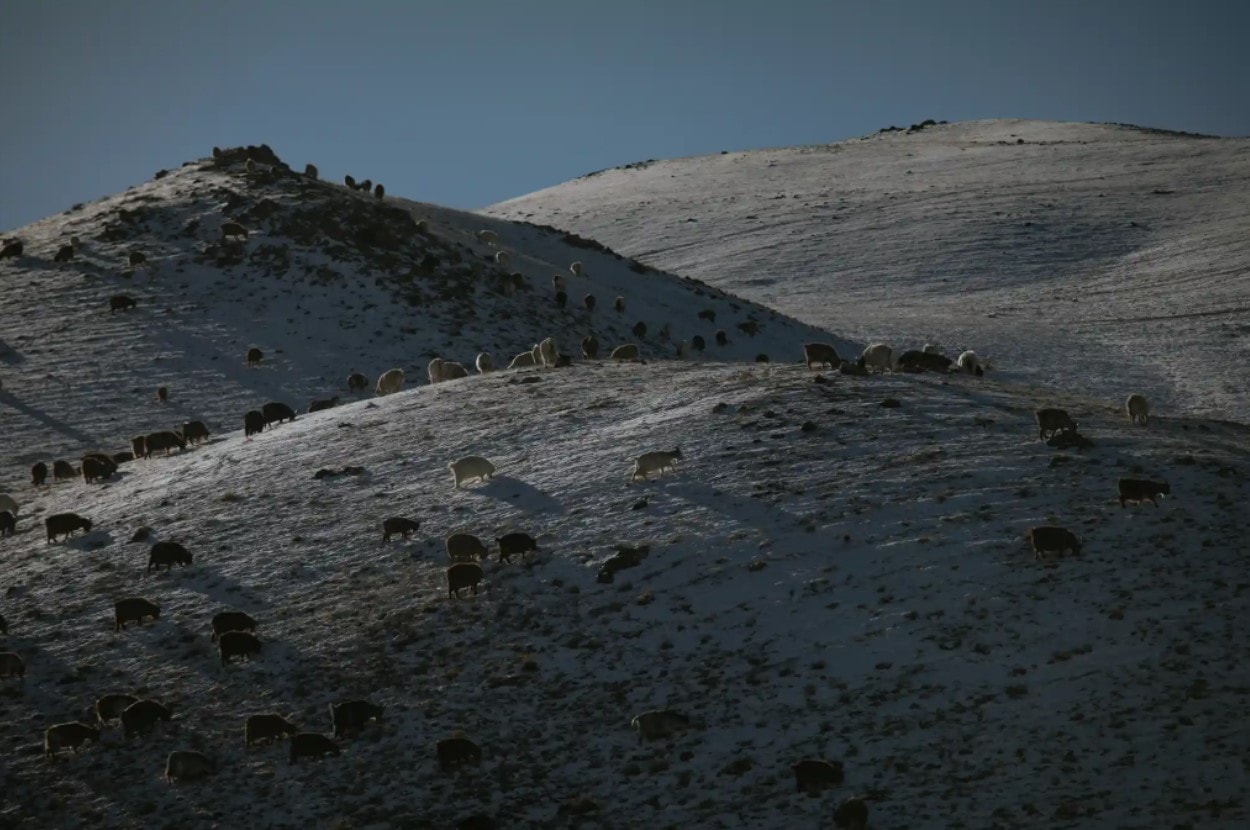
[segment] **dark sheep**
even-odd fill
[[[164,386],[160,386],[157,390],[157,400],[162,403],[167,402],[168,398],[168,389]]]
[[[221,239],[223,244],[231,237],[240,238],[244,241],[248,240],[249,234],[248,229],[240,223],[233,221],[228,221],[223,223],[220,229]]]
[[[455,533],[448,536],[446,540],[446,547],[451,563],[462,562],[472,562],[488,556],[488,550],[479,537],[466,533]]]
[[[760,363],[769,363],[769,356],[765,353],[760,353],[755,357],[755,362]]]
[[[0,512],[0,537],[16,533],[16,518],[14,514],[6,509]]]
[[[373,185],[372,180],[367,179],[358,184],[358,190],[367,192],[371,190]]]
[[[129,265],[133,268],[143,265],[146,265],[148,261],[146,255],[141,252],[135,251],[129,252],[128,259]]]
[[[332,408],[338,405],[339,401],[339,397],[335,396],[331,398],[323,400],[313,400],[310,404],[308,408],[309,413],[320,411]]]
[[[246,613],[238,611],[226,611],[215,614],[210,622],[213,632],[211,640],[215,643],[221,635],[228,632],[237,631],[255,632],[257,628],[257,621]]]
[[[631,720],[631,727],[637,732],[640,745],[645,740],[649,741],[671,737],[691,729],[693,725],[688,716],[672,710],[654,710],[639,714]]]
[[[248,716],[245,725],[245,747],[250,747],[258,743],[269,744],[285,735],[294,736],[298,731],[297,727],[288,720],[275,713]]]
[[[59,263],[63,263],[72,261],[75,255],[75,251],[72,244],[68,244],[60,247],[54,257],[54,262]]]
[[[24,663],[20,656],[14,652],[0,652],[0,678],[6,678],[11,676],[15,676],[20,680],[24,680],[25,672],[25,668]],[[5,631],[7,636],[7,625]]]
[[[134,453],[130,451],[121,451],[111,455],[111,460],[117,465],[119,465],[133,461],[135,457]]]
[[[159,619],[160,615],[159,606],[143,598],[131,597],[115,603],[115,632],[124,630],[126,622],[134,621],[141,626],[145,617],[152,617],[154,621]]]
[[[368,377],[359,372],[352,372],[347,379],[347,384],[350,392],[358,392],[367,390],[369,383]]]
[[[803,346],[805,365],[809,370],[814,362],[819,370],[827,365],[831,369],[835,368],[842,363],[833,346],[825,343],[808,343]]]
[[[621,296],[617,296],[614,301],[613,306],[614,310],[619,313],[623,313],[625,309],[625,299]]]
[[[1044,440],[1048,437],[1048,433],[1052,435],[1064,431],[1076,431],[1078,425],[1065,410],[1057,408],[1043,408],[1035,411],[1035,419],[1039,427],[1039,439]]]
[[[121,716],[124,740],[128,740],[134,736],[143,736],[149,734],[158,722],[170,722],[172,715],[170,709],[155,700],[145,699],[132,704],[124,710]]]
[[[726,346],[729,341],[726,332],[723,330],[717,330],[715,334],[715,339],[718,346]]]
[[[835,827],[847,830],[866,830],[867,826],[868,807],[863,798],[855,796],[848,796],[838,807],[834,814]]]
[[[898,357],[896,365],[899,370],[913,373],[927,371],[932,371],[942,373],[948,372],[953,362],[951,358],[936,353],[926,352],[922,350],[906,350]]]
[[[748,320],[737,324],[738,329],[748,336],[753,337],[758,333],[759,327],[756,322]]]
[[[258,366],[262,361],[264,356],[262,350],[256,347],[250,347],[246,353],[246,365],[250,367]]]
[[[557,309],[562,310],[566,308],[568,297],[567,293],[564,291],[558,291],[555,295],[555,302]]]
[[[181,432],[185,440],[189,443],[194,444],[198,444],[206,439],[210,436],[210,431],[202,421],[198,420],[184,423]]]
[[[436,747],[437,755],[440,767],[443,772],[449,772],[463,765],[480,763],[482,758],[482,751],[478,745],[468,738],[454,737],[438,741]]]
[[[169,455],[170,450],[176,448],[180,451],[186,450],[186,439],[176,431],[162,431],[148,434],[145,438],[145,458],[150,458],[154,452],[164,450],[165,455]]]
[[[45,731],[44,745],[46,758],[51,761],[55,761],[57,750],[65,747],[73,748],[76,754],[83,743],[89,740],[93,743],[98,743],[100,734],[98,729],[80,722],[70,722],[49,726]]]
[[[586,294],[583,299],[583,302],[586,312],[593,312],[597,300],[593,294]]]
[[[378,183],[374,188],[374,194],[376,198],[380,200],[384,199],[385,194],[385,190],[382,184]]]
[[[319,172],[317,167],[310,163],[305,166],[304,175],[307,177],[315,180],[319,178]]]
[[[63,460],[55,460],[53,467],[53,474],[54,480],[60,480],[71,479],[77,477],[78,472],[70,462]]]
[[[98,723],[104,724],[121,717],[125,710],[134,703],[138,702],[138,698],[132,695],[123,693],[111,693],[98,698],[95,705],[95,710]]]
[[[114,313],[117,311],[123,311],[137,307],[137,301],[126,295],[114,295],[109,299],[110,313]]]
[[[226,666],[233,657],[246,657],[249,661],[261,651],[262,644],[254,634],[243,631],[229,631],[221,634],[218,639],[218,646],[220,655],[221,665]]]
[[[511,562],[511,557],[518,554],[523,556],[526,552],[539,550],[536,540],[528,534],[523,532],[513,532],[495,540],[500,549],[500,562]]]
[[[4,245],[0,250],[0,259],[9,258],[16,258],[22,256],[24,251],[24,243],[20,240],[15,240]]]
[[[167,781],[171,783],[201,779],[216,772],[216,766],[215,762],[200,752],[189,750],[178,750],[170,753],[167,758],[165,774]]]
[[[1118,496],[1122,509],[1126,506],[1127,501],[1138,503],[1148,500],[1157,507],[1156,496],[1165,495],[1170,495],[1170,483],[1148,480],[1125,478],[1119,478],[1118,483]]]
[[[805,792],[811,796],[819,795],[821,791],[840,785],[844,779],[843,766],[841,762],[832,762],[816,759],[803,759],[792,765],[792,770],[795,776],[797,792]]]
[[[288,420],[293,422],[296,418],[296,414],[293,409],[285,404],[278,402],[270,402],[263,405],[262,412],[266,426],[276,423],[281,423]]]
[[[247,412],[244,417],[245,431],[245,437],[262,432],[266,424],[263,412],[253,410]]]
[[[403,539],[408,539],[412,533],[417,532],[420,526],[420,520],[413,520],[401,517],[392,517],[384,520],[383,525],[383,543],[389,542],[392,535],[401,535]]]
[[[146,456],[146,435],[140,435],[131,439],[132,452],[136,458]]]
[[[383,721],[384,706],[374,704],[368,701],[356,699],[338,703],[332,703],[329,707],[332,721],[334,738],[339,739],[346,736],[358,734],[370,720],[375,720],[379,723]]]
[[[581,349],[585,358],[593,360],[598,358],[599,344],[597,338],[593,335],[589,335],[581,340]]]
[[[45,518],[45,525],[47,533],[47,541],[50,545],[59,535],[67,538],[77,530],[81,529],[85,532],[90,532],[92,527],[92,521],[71,512],[50,515]]]
[[[223,156],[223,152],[220,147],[214,146],[212,149],[212,157],[215,159],[221,159]]]
[[[351,175],[344,175],[344,183],[346,187],[352,190],[356,190],[356,183],[354,179]]]
[[[167,572],[171,571],[174,564],[188,566],[192,564],[192,555],[181,544],[170,541],[162,541],[154,544],[151,549],[147,569],[148,573],[162,565],[166,566]]]
[[[92,483],[98,479],[108,479],[117,470],[117,466],[111,458],[104,458],[92,455],[83,458],[81,464],[81,473],[85,483]]]
[[[1056,553],[1062,556],[1065,551],[1070,550],[1077,556],[1081,551],[1081,544],[1077,536],[1067,529],[1055,526],[1038,526],[1032,528],[1026,533],[1026,537],[1031,543],[1035,553],[1035,559],[1039,560],[1043,559],[1043,553]]]
[[[702,320],[706,320],[712,323],[715,323],[716,317],[715,311],[711,309],[706,309],[698,312],[698,318]]]
[[[700,352],[704,351],[706,347],[706,341],[701,335],[695,335],[691,340],[691,344],[694,349]]]
[[[632,331],[635,337],[642,340],[645,336],[647,331],[647,327],[645,323],[640,321],[633,326]]]
[[[42,462],[38,462],[31,467],[31,472],[32,486],[42,486],[46,481],[49,471],[46,463]]]
[[[300,757],[320,759],[327,755],[337,756],[341,755],[341,749],[330,737],[317,733],[296,733],[291,739],[289,762],[293,765]]]
[[[465,588],[471,588],[472,594],[477,595],[477,585],[484,579],[484,573],[481,567],[474,563],[456,563],[446,570],[449,587],[449,597],[460,598],[459,591]]]

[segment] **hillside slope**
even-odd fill
[[[469,378],[313,414],[246,440],[236,431],[189,452],[133,463],[104,485],[56,484],[27,497],[16,536],[4,539],[6,648],[26,659],[26,681],[0,680],[0,822],[8,826],[217,827],[443,828],[477,810],[513,827],[828,828],[833,807],[852,791],[867,795],[873,827],[1108,826],[1245,826],[1244,714],[1250,682],[1237,635],[1248,618],[1239,511],[1248,494],[1247,429],[1182,418],[1129,430],[1113,409],[1061,396],[1097,447],[1059,454],[1038,442],[1030,413],[1038,398],[965,377],[889,376],[817,383],[798,366],[742,367],[661,362],[646,366],[597,364]],[[151,736],[123,743],[115,726],[95,745],[52,765],[42,758],[41,733],[111,691],[162,699],[176,716]],[[328,703],[356,696],[387,705],[383,722],[342,743],[342,757],[288,764],[286,746],[243,748],[244,716],[278,710],[309,731],[329,732]],[[441,538],[460,529],[491,539],[513,529],[535,533],[541,549],[524,564],[487,561],[482,592],[448,599]],[[245,609],[259,620],[260,656],[222,669],[209,637],[209,618],[223,608]],[[1084,537],[1081,555],[1038,564],[1020,538],[1029,525],[1063,523]],[[692,716],[699,728],[672,740],[640,745],[628,725],[633,714],[667,706]],[[788,766],[805,755],[844,762],[846,782],[818,799],[797,793]],[[166,753],[196,747],[221,764],[213,779],[170,787],[161,777]],[[148,544],[127,542],[142,526],[194,553],[192,566],[146,574]],[[1172,497],[1122,510],[1113,497],[1117,475],[1167,476]],[[459,731],[481,744],[483,762],[453,775],[438,772],[433,743]],[[684,451],[676,474],[627,485],[635,453],[677,445]],[[495,480],[454,491],[446,462],[476,452],[498,463]],[[114,634],[111,604],[133,594],[159,603],[161,619]],[[617,542],[651,543],[650,556],[605,585],[595,575]],[[48,546],[41,518],[68,508],[94,520],[92,532]],[[417,536],[380,545],[380,520],[394,514],[422,520]],[[359,465],[362,474],[314,479],[317,469]]]
[[[883,341],[911,349],[929,341],[992,355],[998,367],[1017,379],[1122,402],[1134,390],[1148,395],[1161,413],[1199,413],[1246,421],[1250,395],[1245,372],[1250,347],[1250,139],[1217,139],[1123,126],[1007,120],[934,125],[916,132],[888,132],[834,144],[629,164],[488,207],[486,215],[548,223],[601,240],[627,255],[745,296],[863,342]]]

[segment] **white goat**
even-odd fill
[[[4,493],[0,493],[0,512],[4,511],[8,511],[16,517],[19,511],[19,504],[10,494]]]
[[[893,361],[892,350],[890,346],[882,343],[876,343],[865,348],[860,357],[860,364],[865,368],[879,372],[893,370]]]
[[[984,365],[974,351],[970,350],[964,350],[959,356],[956,363],[959,369],[969,374],[973,374],[979,377],[984,374]]]
[[[476,232],[477,239],[483,243],[489,245],[495,245],[498,241],[498,236],[493,230],[483,229]]]
[[[638,346],[631,343],[616,347],[610,354],[610,359],[621,361],[638,361],[640,357]]]
[[[922,352],[928,354],[942,354],[942,349],[938,346],[927,342],[923,347]]]
[[[1134,393],[1129,396],[1126,402],[1126,410],[1131,423],[1135,423],[1139,420],[1144,425],[1148,423],[1149,407],[1148,400],[1140,394]]]
[[[443,361],[441,371],[441,380],[445,381],[468,377],[469,373],[463,365],[455,361]]]
[[[679,447],[671,451],[658,451],[646,453],[638,457],[635,461],[635,468],[629,480],[634,482],[640,474],[645,480],[650,473],[661,473],[666,469],[676,470],[674,461],[683,457]]]
[[[483,374],[493,371],[493,357],[488,352],[482,352],[476,357],[475,365],[479,373]]]
[[[443,379],[442,374],[443,359],[436,357],[429,362],[428,367],[429,384],[434,384],[439,382]]]
[[[448,468],[452,471],[455,481],[455,488],[459,489],[463,483],[474,479],[485,481],[491,477],[497,469],[489,460],[479,456],[466,456],[448,464]]]
[[[516,355],[509,364],[507,368],[512,369],[531,367],[535,365],[534,354],[530,351],[526,351]]]
[[[549,337],[538,343],[539,358],[543,367],[555,367],[559,354],[558,348],[553,338]]]
[[[401,391],[404,381],[404,373],[402,369],[394,368],[383,373],[379,378],[376,385],[375,391],[377,395],[384,395]]]

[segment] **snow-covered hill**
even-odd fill
[[[1250,390],[1250,139],[1221,139],[1115,125],[998,120],[934,125],[919,130],[886,132],[835,144],[636,163],[598,173],[490,207],[485,214],[547,223],[596,238],[629,256],[721,287],[859,340],[914,347],[929,341],[990,354],[1013,378],[1122,402],[1131,391],[1147,393],[1160,412],[1203,414],[1246,421]]]

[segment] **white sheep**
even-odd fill
[[[503,269],[507,269],[509,267],[510,259],[508,252],[504,251],[498,251],[495,255],[495,261],[498,266]]]
[[[570,272],[575,276],[581,276],[584,272],[584,268],[581,261],[575,261],[570,264]]]
[[[404,381],[404,373],[402,369],[394,368],[383,373],[379,378],[376,385],[375,391],[377,395],[383,395],[398,392],[402,389]]]
[[[637,361],[641,358],[637,344],[628,343],[617,347],[610,353],[610,359],[618,361]]]
[[[927,342],[923,347],[922,352],[928,354],[935,354],[942,355],[942,349],[938,346]]]
[[[489,245],[495,245],[499,239],[495,231],[483,229],[476,232],[477,239],[483,243]]]
[[[973,374],[979,377],[984,374],[984,364],[973,350],[964,350],[959,356],[956,362],[957,367],[961,370],[969,374]]]
[[[1149,407],[1148,400],[1140,394],[1134,393],[1129,396],[1126,402],[1126,410],[1131,423],[1135,423],[1139,420],[1144,425],[1148,423]]]
[[[19,510],[19,504],[10,494],[4,493],[0,493],[0,512],[7,511],[17,517]]]
[[[555,367],[559,354],[559,350],[553,338],[549,337],[538,344],[539,359],[544,367]]]
[[[475,361],[475,365],[479,373],[483,374],[493,371],[493,357],[488,352],[483,352],[478,354]]]
[[[428,375],[430,384],[436,384],[442,380],[442,372],[443,360],[435,356],[428,364]]]
[[[526,351],[516,355],[509,364],[507,368],[512,369],[531,367],[535,365],[534,354],[530,351]]]
[[[859,362],[862,367],[880,372],[893,369],[893,358],[891,346],[881,343],[875,343],[865,348],[860,357]]]
[[[443,361],[441,372],[441,379],[445,381],[468,377],[470,372],[463,365],[458,362],[452,361]]]
[[[459,489],[461,484],[474,479],[486,481],[494,474],[496,467],[488,460],[479,456],[466,456],[448,464],[448,468],[452,471],[455,481],[455,488]]]
[[[427,219],[422,218],[414,221],[415,230],[420,233],[424,233],[428,231],[429,227],[429,223]]]
[[[650,473],[660,473],[667,469],[675,469],[675,460],[683,457],[679,447],[671,451],[658,451],[645,453],[635,460],[635,468],[629,480],[634,481],[640,474],[645,480]]]

